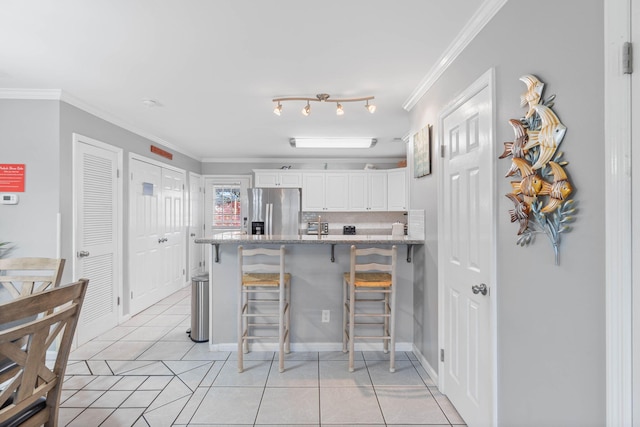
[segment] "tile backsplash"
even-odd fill
[[[407,223],[407,215],[403,212],[302,212],[301,217],[302,222],[301,227],[302,232],[306,232],[308,222],[317,221],[320,214],[322,222],[328,222],[329,228],[329,234],[342,234],[344,225],[356,226],[356,234],[365,234],[390,235],[392,223],[399,222],[405,224]]]

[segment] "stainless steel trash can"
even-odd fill
[[[192,279],[191,302],[191,328],[189,332],[191,340],[195,342],[205,342],[209,340],[209,274],[194,276]]]

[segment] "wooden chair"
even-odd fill
[[[389,369],[391,373],[395,371],[395,322],[397,246],[393,245],[390,249],[378,248],[357,248],[351,245],[350,254],[350,271],[343,274],[343,352],[349,352],[349,371],[354,372],[354,343],[356,339],[370,340],[375,339],[382,339],[384,352],[391,352]],[[382,326],[382,335],[356,335],[356,326],[369,330],[375,326]],[[356,322],[356,319],[381,317],[381,321]],[[357,298],[358,294],[369,294],[366,298]],[[381,310],[373,311],[381,305]],[[374,295],[383,295],[374,299]],[[367,305],[366,310],[362,306]]]
[[[238,371],[243,373],[243,354],[249,351],[249,340],[277,339],[279,346],[279,371],[284,372],[284,353],[290,353],[290,289],[291,275],[285,272],[285,247],[281,245],[280,249],[268,249],[264,248],[246,249],[239,245],[238,250],[238,262],[239,266],[238,279]],[[262,328],[269,328],[278,330],[276,335],[264,335],[255,332]],[[277,321],[268,320],[276,317]]]
[[[0,359],[5,358],[11,361],[8,367],[0,371],[0,426],[39,426],[43,424],[50,427],[57,426],[58,411],[63,380],[73,337],[89,280],[82,279],[77,282],[16,299],[0,306]],[[57,343],[56,356],[52,366],[46,363],[46,352],[54,342]],[[21,324],[3,329],[7,324],[15,324],[17,320]]]
[[[61,279],[65,263],[65,259],[43,258],[6,258],[0,260],[0,271],[5,272],[0,277],[0,283],[9,293],[12,298],[16,298],[59,286]]]

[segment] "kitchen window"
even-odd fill
[[[243,229],[244,223],[244,219],[247,215],[247,189],[250,184],[250,178],[242,176],[217,176],[205,178],[205,215],[207,226],[211,233],[215,233],[233,230],[239,230]]]

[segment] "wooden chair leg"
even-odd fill
[[[389,331],[389,293],[385,293],[383,301],[384,307],[384,313],[385,315],[383,323],[383,330],[382,332],[383,336],[390,336]],[[389,352],[389,339],[383,339],[383,351],[385,354]]]
[[[284,344],[285,338],[284,336],[285,332],[284,328],[285,316],[284,309],[285,311],[285,295],[286,291],[284,282],[283,284],[282,282],[279,290],[278,319],[278,339],[279,347],[278,345],[279,372],[284,372]]]
[[[286,335],[285,350],[286,354],[290,353],[290,339],[291,333],[290,328],[291,306],[291,284],[289,283],[287,284],[286,303],[286,326],[285,331]]]

